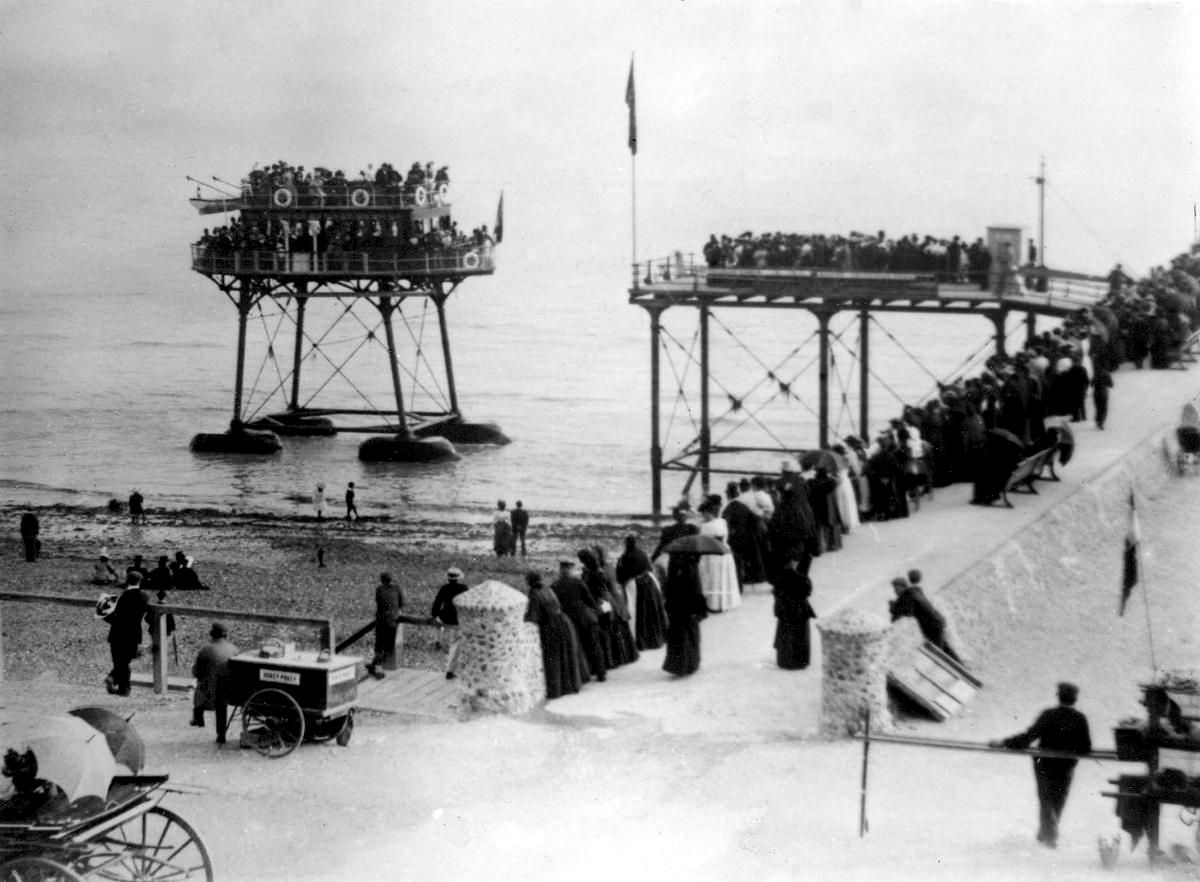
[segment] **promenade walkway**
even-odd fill
[[[1061,482],[1037,482],[1038,495],[1011,494],[1014,508],[970,506],[971,486],[961,484],[938,490],[934,501],[923,501],[919,512],[907,519],[866,524],[847,538],[843,550],[821,556],[813,562],[814,608],[823,617],[849,605],[886,616],[892,578],[914,567],[923,570],[926,590],[932,597],[947,582],[1025,529],[1163,427],[1177,424],[1183,401],[1200,391],[1200,374],[1178,370],[1127,370],[1117,372],[1106,429],[1100,432],[1092,422],[1073,424],[1077,444],[1072,462],[1058,470]],[[640,661],[612,672],[606,685],[591,684],[578,694],[547,704],[547,713],[560,718],[652,721],[666,733],[699,733],[741,741],[804,737],[818,730],[822,674],[819,634],[814,627],[813,665],[803,673],[776,669],[772,644],[775,624],[771,595],[746,596],[741,609],[711,616],[702,624],[703,660],[699,673],[679,681],[661,671],[664,649],[644,653]]]

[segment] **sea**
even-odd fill
[[[224,431],[232,414],[237,328],[236,309],[208,279],[175,266],[137,290],[52,294],[12,289],[0,292],[0,504],[101,506],[140,490],[149,510],[210,510],[290,516],[311,514],[314,488],[323,481],[335,512],[347,483],[354,481],[361,514],[471,521],[486,519],[498,500],[522,501],[535,517],[625,519],[651,514],[649,321],[646,311],[629,303],[629,264],[514,261],[507,266],[501,244],[494,276],[469,278],[448,298],[447,319],[460,409],[467,420],[495,422],[512,440],[505,446],[460,446],[461,460],[438,464],[365,463],[356,457],[363,435],[284,439],[281,453],[263,457],[195,454],[188,447],[194,433]],[[765,449],[719,459],[729,468],[776,473],[784,451],[817,446],[817,322],[806,310],[717,309],[712,312],[710,409],[714,444]],[[937,382],[975,373],[989,349],[993,326],[981,317],[882,314],[872,317],[870,347],[872,428],[934,393]],[[305,350],[300,399],[312,405],[391,406],[391,381],[377,313],[370,304],[312,300],[305,329],[320,347]],[[663,315],[661,404],[663,445],[668,459],[694,448],[699,430],[697,312],[673,307]],[[263,414],[283,409],[294,343],[289,319],[268,299],[249,322],[246,375],[248,409]],[[406,405],[434,409],[448,397],[435,312],[424,298],[409,298],[396,325]],[[849,313],[833,320],[830,417],[833,435],[858,433],[858,319]],[[669,506],[684,492],[687,472],[669,471],[664,478],[664,505]],[[1014,317],[1010,335],[1024,333]]]

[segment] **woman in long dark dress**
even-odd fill
[[[657,649],[663,645],[667,628],[667,618],[660,586],[649,557],[638,545],[636,536],[630,535],[625,538],[625,551],[618,560],[616,567],[617,581],[625,586],[627,596],[632,595],[631,611],[636,648],[640,650]]]
[[[524,619],[538,626],[544,664],[547,700],[564,695],[577,693],[588,678],[582,652],[572,623],[563,611],[556,595],[546,586],[538,573],[530,572],[525,577],[529,589],[528,604]]]
[[[810,559],[807,555],[799,559],[792,556],[776,574],[774,586],[774,613],[777,619],[777,625],[774,642],[778,667],[787,670],[807,669],[811,658],[810,621],[815,615],[809,601],[812,591],[811,581],[807,575]]]
[[[701,657],[700,632],[700,623],[708,614],[699,574],[698,554],[670,554],[664,600],[669,621],[667,632],[667,651],[662,669],[677,676],[687,676],[699,669]]]
[[[622,596],[615,591],[593,550],[585,548],[578,551],[577,556],[583,566],[581,577],[584,583],[601,609],[601,629],[604,639],[607,668],[611,669],[637,660],[638,653],[629,623],[629,612]]]

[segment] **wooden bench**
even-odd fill
[[[1013,507],[1006,495],[1010,492],[1025,492],[1037,495],[1037,489],[1032,485],[1034,481],[1041,477],[1042,470],[1048,466],[1052,467],[1054,455],[1057,451],[1056,447],[1049,447],[1033,454],[1021,460],[1015,468],[1012,474],[1006,482],[1002,491],[1002,500],[1007,508]],[[1058,480],[1056,476],[1052,480]]]
[[[1197,363],[1200,352],[1200,328],[1189,336],[1172,355],[1171,366],[1186,369],[1186,364]]]

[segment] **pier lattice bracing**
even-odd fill
[[[788,442],[788,426],[776,421],[779,401],[793,403],[816,422],[816,445],[824,448],[845,425],[867,434],[872,392],[881,392],[897,400],[897,413],[905,400],[872,365],[872,345],[887,344],[928,375],[931,396],[941,381],[977,368],[992,352],[1006,353],[1010,339],[1024,328],[1028,339],[1036,333],[1036,316],[1063,317],[1096,303],[1107,290],[1107,281],[1099,277],[1029,267],[994,279],[986,291],[977,284],[943,283],[933,275],[769,269],[708,269],[679,254],[634,267],[629,302],[648,311],[651,335],[651,436],[652,512],[661,514],[664,472],[685,473],[685,493],[698,481],[707,495],[713,474],[742,475],[761,470],[746,468],[747,456],[795,455],[802,445]],[[888,314],[983,317],[991,326],[981,346],[964,346],[970,353],[947,377],[939,377],[882,320]],[[736,329],[723,312],[752,310],[772,317],[766,334],[777,337],[784,324],[798,341],[772,360],[750,335]],[[713,370],[714,337],[742,360],[733,378]],[[696,318],[689,331],[667,326],[665,313],[682,307]],[[801,392],[816,374],[816,406]],[[686,437],[673,447],[672,434],[681,422]],[[664,390],[672,394],[665,421],[662,407]],[[857,423],[850,413],[852,396],[858,400]],[[750,433],[754,442],[736,443]],[[1009,321],[1014,312],[1024,323]]]
[[[233,420],[235,425],[269,424],[282,418],[351,417],[335,426],[338,432],[387,433],[433,431],[440,423],[459,417],[444,305],[463,277],[423,278],[414,282],[400,278],[358,278],[320,279],[281,277],[260,278],[215,274],[209,276],[238,310],[239,325]],[[350,368],[369,359],[372,354],[381,354],[391,375],[388,387],[382,390],[377,376],[354,376]],[[401,361],[401,350],[411,350],[411,364]],[[246,361],[250,354],[260,356],[255,366]],[[381,398],[392,398],[395,404],[379,404]],[[436,333],[439,338],[431,343],[426,336]]]

